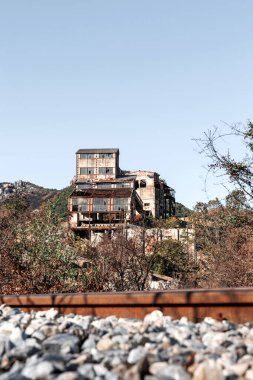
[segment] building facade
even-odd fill
[[[148,216],[156,218],[164,218],[175,214],[175,199],[174,190],[169,187],[164,180],[161,180],[159,174],[155,172],[145,171],[122,171],[119,166],[119,149],[79,149],[76,153],[76,175],[74,179],[75,188],[69,199],[68,206],[70,217],[69,222],[72,229],[76,231],[90,233],[91,231],[96,232],[110,231],[116,229],[120,226],[128,224],[137,224]]]

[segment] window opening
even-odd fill
[[[95,168],[93,167],[89,167],[87,168],[88,174],[94,174],[95,172]]]
[[[120,183],[116,183],[116,188],[127,188],[132,187],[130,182],[124,182]]]
[[[114,201],[114,211],[122,210],[126,211],[128,208],[128,198],[115,198]]]
[[[100,167],[99,170],[99,174],[113,174],[113,168],[111,167]]]
[[[105,189],[103,188],[107,189],[112,187],[112,184],[110,183],[99,183],[101,184],[97,184],[97,188],[100,189]]]
[[[87,175],[87,167],[80,167],[80,175]]]
[[[72,211],[76,211],[81,212],[88,211],[88,200],[83,198],[72,198]]]
[[[91,188],[91,184],[87,183],[81,183],[83,184],[78,184],[77,187],[78,190],[87,189]]]
[[[145,188],[146,186],[146,180],[141,180],[140,183],[140,188]]]
[[[100,153],[99,156],[99,158],[112,158],[112,153]]]
[[[107,206],[109,203],[109,199],[105,198],[94,198],[93,201],[93,211],[97,212],[100,211],[107,211]]]
[[[81,159],[90,159],[95,157],[96,156],[92,153],[81,153],[80,156]]]

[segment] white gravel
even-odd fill
[[[154,311],[142,320],[117,318],[113,316],[106,318],[98,318],[90,316],[68,315],[60,315],[54,308],[44,312],[33,312],[29,314],[5,305],[0,305],[0,380],[49,380],[53,379],[62,380],[116,380],[120,379],[127,380],[235,380],[253,380],[253,324],[249,323],[237,325],[228,321],[217,321],[211,318],[206,318],[200,323],[193,323],[184,317],[179,320],[174,320],[158,311]]]

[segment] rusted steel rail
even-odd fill
[[[15,307],[19,307],[26,311],[37,310],[45,310],[53,307],[66,314],[73,313],[84,315],[93,315],[102,317],[112,315],[119,317],[143,318],[147,314],[154,310],[160,310],[166,315],[170,315],[174,318],[179,318],[185,316],[194,321],[198,321],[208,316],[218,319],[226,319],[240,323],[253,321],[253,288],[247,288],[231,289],[226,289],[204,290],[194,289],[167,291],[129,292],[107,293],[86,293],[64,294],[28,295],[4,295],[0,296],[0,304],[6,304]]]

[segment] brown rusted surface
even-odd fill
[[[0,296],[0,304],[4,303],[14,307],[19,307],[25,310],[44,310],[53,307],[66,314],[71,313],[75,313],[83,315],[108,316],[143,318],[147,314],[154,310],[160,310],[166,315],[170,315],[174,318],[179,318],[185,316],[194,321],[198,321],[208,316],[218,319],[228,319],[232,321],[240,323],[253,321],[253,288],[242,288],[240,289],[230,289],[200,290],[192,289],[172,291],[150,292],[130,292],[108,293],[88,293],[66,294],[28,295],[4,295]]]
[[[88,189],[76,190],[71,194],[74,196],[81,196],[85,198],[117,198],[115,197],[126,198],[131,197],[131,195],[133,191],[133,189],[129,188],[113,188],[111,189]]]

